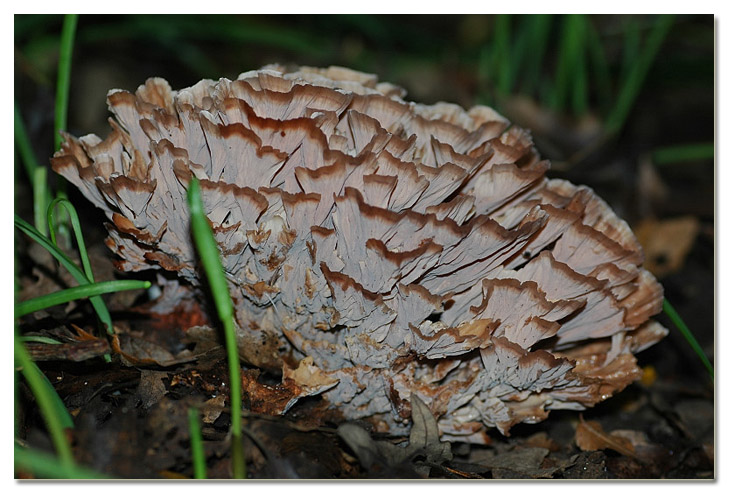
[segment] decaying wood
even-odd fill
[[[174,92],[163,79],[150,79],[134,93],[114,89],[108,95],[112,132],[107,138],[65,136],[63,147],[53,158],[53,167],[107,215],[108,245],[116,254],[121,271],[159,269],[175,272],[192,287],[199,287],[199,273],[189,232],[186,190],[193,175],[200,180],[205,209],[220,247],[234,300],[243,358],[254,366],[282,371],[282,386],[269,388],[278,399],[268,405],[282,413],[301,397],[320,394],[349,418],[369,418],[378,430],[402,435],[409,430],[412,393],[430,407],[443,439],[485,443],[487,426],[505,433],[516,423],[542,421],[552,409],[584,409],[616,393],[641,375],[633,354],[657,342],[667,331],[649,318],[661,309],[662,288],[642,266],[643,252],[628,226],[589,188],[546,178],[548,163],[540,159],[528,132],[513,125],[489,107],[477,106],[468,111],[451,104],[421,105],[403,100],[405,92],[372,76],[342,68],[287,70],[274,66],[241,74],[237,80],[201,81],[192,87]],[[247,374],[248,390],[261,390]]]

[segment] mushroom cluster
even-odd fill
[[[506,433],[514,423],[542,421],[551,409],[584,409],[610,396],[641,376],[633,354],[661,340],[667,330],[649,318],[660,311],[664,291],[642,266],[643,252],[630,229],[591,189],[544,176],[550,165],[539,157],[528,133],[482,105],[467,111],[454,104],[423,105],[403,100],[406,92],[371,75],[339,67],[324,69],[269,66],[231,79],[203,80],[191,87],[174,92],[164,79],[151,78],[134,93],[116,89],[108,93],[112,132],[105,140],[91,134],[77,139],[68,135],[52,161],[53,167],[108,216],[108,242],[122,271],[158,269],[176,273],[183,284],[200,290],[201,278],[191,237],[185,192],[193,176],[199,179],[205,210],[216,237],[234,301],[242,358],[252,366],[281,373],[278,401],[268,402],[268,412],[283,413],[301,397],[320,394],[348,419],[367,418],[380,431],[403,435],[408,430],[412,394],[419,396],[436,418],[443,439],[484,443],[488,426]],[[247,391],[253,395],[258,384],[248,382]]]

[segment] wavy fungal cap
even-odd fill
[[[544,177],[549,163],[540,159],[528,132],[513,125],[489,107],[477,106],[468,111],[452,104],[421,105],[403,100],[406,92],[371,75],[339,67],[287,69],[272,66],[241,74],[237,80],[203,80],[188,89],[173,91],[164,79],[152,78],[133,93],[113,89],[108,95],[112,130],[108,138],[68,136],[52,160],[53,169],[79,188],[109,218],[107,245],[117,254],[121,271],[160,269],[176,273],[194,293],[200,293],[200,277],[190,236],[186,192],[192,176],[199,178],[204,206],[218,242],[236,308],[241,355],[249,364],[283,374],[274,398],[255,401],[268,389],[246,374],[243,385],[254,406],[267,413],[283,413],[301,397],[320,394],[348,419],[369,418],[378,430],[398,435],[408,432],[412,393],[417,395],[436,416],[442,438],[476,443],[487,441],[486,428],[495,427],[505,434],[514,423],[542,421],[551,409],[585,409],[622,389],[641,375],[633,354],[659,341],[667,331],[649,318],[660,311],[664,290],[642,266],[643,252],[628,226],[590,188]]]

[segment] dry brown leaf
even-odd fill
[[[165,384],[163,380],[167,377],[168,373],[163,371],[147,370],[141,370],[140,381],[136,393],[139,398],[142,402],[144,408],[148,408],[160,401],[167,391]]]
[[[111,350],[109,343],[106,339],[97,337],[85,331],[76,325],[71,323],[71,327],[75,330],[76,335],[64,328],[60,328],[56,331],[50,331],[64,342],[59,344],[52,344],[36,342],[26,342],[25,345],[34,361],[41,361],[64,360],[78,362],[83,361],[108,354]]]
[[[115,333],[112,337],[112,349],[122,357],[123,363],[124,361],[131,366],[142,366],[155,365],[165,367],[173,366],[179,364],[193,361],[197,358],[190,351],[186,349],[175,355],[170,352],[163,347],[157,344],[141,338],[132,337],[128,335]]]
[[[418,464],[414,466],[415,471],[425,476],[429,474],[431,465],[438,465],[453,458],[450,443],[440,441],[436,420],[433,414],[418,396],[412,394],[411,399],[413,425],[407,446],[397,446],[387,441],[374,441],[366,430],[353,423],[345,423],[339,426],[337,431],[339,436],[346,442],[355,453],[364,467],[369,469],[376,461],[384,462],[391,467],[395,467],[405,462],[412,461],[416,456],[421,455],[425,456],[426,464]]]
[[[666,220],[644,219],[635,230],[638,239],[644,248],[646,258],[645,267],[658,277],[662,277],[675,272],[683,267],[685,258],[693,246],[700,229],[700,224],[698,218],[694,216],[685,216]]]
[[[525,442],[527,446],[534,447],[545,448],[552,452],[556,452],[560,449],[560,445],[556,441],[549,437],[546,432],[539,432],[527,438],[526,442]]]
[[[223,411],[225,403],[225,395],[219,395],[206,401],[201,408],[202,421],[207,424],[211,424],[215,422]]]
[[[607,434],[602,427],[597,421],[585,421],[581,415],[576,429],[575,440],[577,446],[584,451],[611,449],[623,455],[639,460],[635,455],[634,448],[631,442],[624,437]]]

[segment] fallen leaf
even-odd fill
[[[137,396],[142,402],[144,408],[148,408],[160,401],[160,399],[166,394],[166,387],[162,380],[167,377],[168,373],[163,371],[146,370],[142,369],[140,377],[140,382],[136,392]]]
[[[108,341],[101,339],[93,341],[84,341],[75,343],[59,344],[51,344],[32,342],[25,343],[25,345],[34,361],[57,361],[55,360],[80,362],[104,355],[110,352]]]
[[[645,432],[636,430],[620,429],[611,431],[610,436],[614,438],[620,438],[628,441],[631,445],[636,456],[644,460],[653,459],[664,454],[664,449],[658,445],[651,442]]]
[[[202,421],[207,424],[211,424],[216,421],[223,411],[225,403],[225,395],[219,395],[206,401],[201,408]]]
[[[399,446],[387,441],[375,441],[365,429],[353,423],[344,423],[338,427],[337,433],[344,440],[357,456],[362,466],[369,469],[378,462],[393,468],[413,460],[416,456],[425,455],[427,464],[420,463],[414,463],[413,469],[418,473],[426,477],[429,473],[431,464],[438,465],[453,458],[450,442],[440,442],[437,422],[430,409],[414,393],[411,397],[412,419],[412,424],[408,446]]]
[[[112,337],[112,349],[122,357],[122,361],[131,366],[135,366],[156,365],[164,367],[172,366],[196,360],[196,356],[186,349],[175,355],[170,352],[161,346],[147,340],[126,335],[121,336],[116,332]]]
[[[645,267],[659,278],[675,272],[682,268],[685,259],[692,247],[699,232],[700,227],[699,220],[692,215],[665,220],[644,219],[635,230],[636,235],[645,252]]]
[[[560,445],[556,441],[549,437],[546,432],[539,432],[527,438],[526,442],[525,442],[527,446],[534,447],[538,447],[545,448],[552,452],[556,452],[560,450]]]
[[[597,421],[585,421],[581,414],[580,421],[576,429],[575,440],[577,446],[584,451],[591,451],[609,449],[613,450],[623,455],[639,460],[635,454],[633,446],[630,441],[619,436],[610,435],[606,433]]]
[[[58,344],[52,344],[37,342],[27,342],[25,345],[34,361],[52,361],[56,360],[80,362],[107,354],[111,351],[110,345],[106,339],[97,337],[85,331],[76,325],[71,324],[77,334],[76,335],[64,328],[59,329],[52,333],[65,342]]]
[[[344,423],[338,427],[337,432],[340,437],[345,441],[355,454],[362,466],[369,470],[381,454],[382,447],[379,448],[377,443],[371,438],[369,433],[363,428],[353,423]]]
[[[440,442],[438,426],[435,418],[428,406],[415,395],[411,396],[411,413],[412,425],[409,444],[407,448],[410,452],[415,453],[421,451],[425,453],[427,462],[438,464],[452,459],[451,444],[447,442]]]

